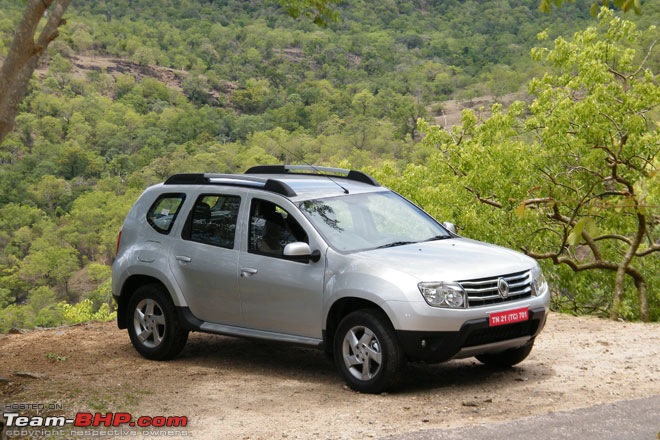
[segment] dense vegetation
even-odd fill
[[[110,316],[112,305],[108,278],[117,232],[130,205],[145,187],[179,171],[239,172],[254,164],[306,162],[367,169],[384,182],[411,196],[439,218],[455,221],[466,235],[521,247],[502,231],[515,209],[494,216],[478,202],[455,189],[465,185],[439,166],[437,151],[446,148],[422,139],[417,122],[419,118],[442,124],[445,102],[489,96],[496,100],[513,93],[527,100],[527,81],[542,77],[550,66],[534,62],[528,53],[538,43],[537,34],[545,30],[549,42],[560,36],[570,39],[574,32],[596,22],[584,8],[568,3],[549,14],[541,14],[533,1],[351,1],[340,4],[341,19],[323,28],[303,19],[293,19],[274,3],[225,0],[105,1],[74,0],[61,36],[50,45],[47,59],[23,102],[14,131],[0,147],[0,332],[14,326],[44,326]],[[557,306],[584,312],[609,313],[613,301],[611,276],[597,273],[576,274],[546,266],[558,294]],[[4,55],[23,2],[0,0],[0,58]],[[650,294],[650,319],[660,319],[657,254],[643,262]],[[639,319],[633,288],[628,285],[619,310],[624,318]],[[646,29],[660,17],[659,7],[645,4],[642,17],[627,17]],[[631,48],[648,48],[656,35],[651,31],[625,43]],[[660,55],[655,49],[645,61],[657,71]],[[504,125],[499,140],[511,131]],[[484,176],[496,182],[497,174]]]
[[[645,321],[657,315],[659,270],[660,196],[660,134],[657,130],[660,89],[657,84],[657,67],[646,64],[648,52],[639,52],[628,44],[643,40],[645,34],[630,23],[603,9],[597,25],[575,34],[571,42],[559,37],[550,49],[538,48],[533,51],[534,57],[552,67],[548,73],[530,82],[531,103],[515,102],[506,111],[499,105],[492,106],[493,115],[480,123],[473,111],[464,112],[462,124],[448,130],[421,122],[422,128],[427,134],[422,143],[434,148],[425,165],[410,165],[403,179],[423,204],[432,206],[441,201],[462,207],[451,215],[482,236],[490,236],[539,259],[568,268],[581,275],[558,272],[555,287],[564,290],[555,299],[577,311],[609,312],[611,319],[637,316]]]

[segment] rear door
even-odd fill
[[[229,325],[240,325],[242,321],[238,281],[238,250],[237,221],[241,204],[241,195],[228,190],[224,192],[214,192],[202,193],[198,195],[185,221],[180,240],[175,240],[169,256],[170,266],[193,315],[204,321]]]

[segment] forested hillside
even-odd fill
[[[533,60],[529,51],[536,46],[550,47],[557,36],[570,40],[574,33],[598,22],[584,5],[568,3],[548,14],[539,12],[537,3],[519,0],[457,1],[346,1],[340,4],[340,19],[322,28],[303,18],[294,19],[271,1],[133,0],[102,1],[73,0],[59,38],[52,42],[24,101],[13,132],[0,146],[0,332],[13,327],[47,326],[112,315],[109,275],[118,230],[133,201],[145,187],[178,172],[240,172],[254,164],[303,162],[364,169],[413,199],[439,218],[457,223],[464,235],[522,248],[496,228],[507,224],[483,210],[471,194],[462,194],[464,182],[440,177],[453,169],[436,166],[441,142],[424,141],[418,123],[419,118],[450,129],[448,112],[457,105],[470,108],[472,101],[510,103],[513,97],[530,104],[529,80],[543,77],[553,66]],[[558,297],[555,305],[580,312],[609,313],[613,300],[611,275],[578,275],[546,265]],[[24,3],[16,0],[0,0],[0,58],[5,56]],[[650,295],[651,319],[660,319],[657,252],[644,263]],[[650,31],[625,43],[657,73],[660,51],[644,52],[658,36]],[[624,16],[645,30],[660,19],[660,6],[648,4],[642,16]],[[624,318],[637,319],[635,288],[628,282],[619,312]],[[490,108],[475,108],[475,123],[490,114]],[[647,233],[658,237],[657,219]],[[460,126],[469,132],[469,113]],[[650,112],[649,121],[658,121],[657,113]],[[501,176],[493,169],[490,181]],[[513,216],[515,205],[503,217]],[[545,31],[545,42],[536,38]]]

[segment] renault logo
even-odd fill
[[[497,282],[498,291],[500,296],[503,298],[507,298],[509,294],[509,286],[506,280],[502,278],[499,278]]]

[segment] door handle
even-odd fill
[[[254,268],[250,268],[249,267],[245,268],[241,268],[240,271],[240,276],[244,278],[250,277],[258,272],[258,270]]]
[[[176,260],[186,263],[188,263],[192,261],[191,257],[180,255],[175,256]]]

